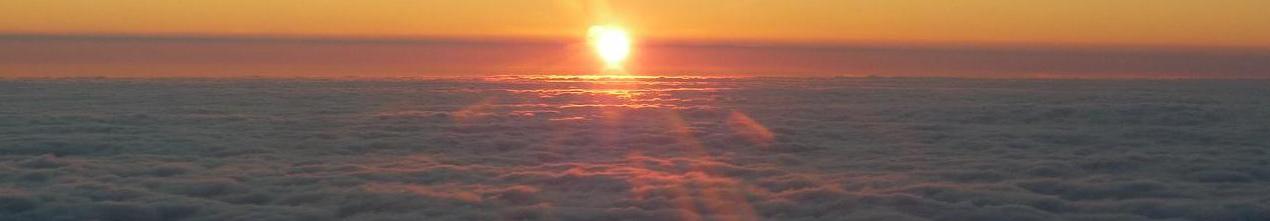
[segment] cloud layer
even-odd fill
[[[0,215],[0,220],[20,220],[1265,220],[1270,218],[1270,112],[1266,82],[1230,81],[1004,80],[813,78],[692,78],[594,79],[508,77],[483,79],[383,80],[0,80]]]

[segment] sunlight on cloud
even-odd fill
[[[904,79],[874,78],[516,77],[482,79],[378,80],[306,80],[58,79],[0,81],[0,169],[0,219],[7,220],[641,220],[978,220],[1003,217],[1013,220],[1262,220],[1270,217],[1265,201],[1270,172],[1261,165],[1267,155],[1265,96],[1232,96],[1270,93],[1257,81],[1148,81]]]

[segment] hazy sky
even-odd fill
[[[634,35],[636,46],[624,69],[633,74],[881,75],[894,76],[1043,77],[1171,77],[1270,78],[1270,4],[1269,0],[1031,0],[969,0],[947,1],[879,0],[456,0],[49,0],[0,0],[0,76],[294,76],[299,75],[356,76],[532,74],[584,74],[601,72],[603,68],[583,39],[590,25],[604,24],[624,26]]]
[[[1270,47],[1270,1],[1260,0],[1031,0],[969,0],[947,1],[883,0],[619,0],[607,1],[585,0],[474,0],[452,1],[424,0],[123,0],[0,0],[0,32],[32,34],[150,34],[271,35],[340,37],[580,37],[589,25],[599,23],[618,23],[645,38],[729,41],[984,43],[1113,44],[1184,46],[1209,46]]]

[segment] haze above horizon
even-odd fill
[[[938,1],[824,0],[790,1],[655,0],[437,1],[376,0],[360,1],[317,0],[303,1],[194,0],[188,1],[133,0],[103,1],[69,0],[56,1],[16,0],[0,2],[0,76],[177,76],[416,75],[563,74],[596,73],[604,69],[585,42],[588,27],[607,24],[625,29],[633,38],[627,70],[635,74],[848,75],[990,77],[1103,77],[1270,78],[1270,21],[1268,1],[1238,0],[1211,2],[1190,0],[1064,1],[1016,1],[994,0]]]
[[[468,1],[411,1],[389,0],[349,1],[327,0],[295,1],[250,1],[246,0],[196,1],[125,0],[113,1],[66,1],[14,0],[0,2],[0,33],[19,34],[97,35],[103,34],[150,35],[198,35],[299,36],[345,38],[453,37],[458,38],[571,38],[585,32],[586,28],[596,23],[618,23],[642,38],[712,41],[827,43],[874,42],[928,44],[1071,44],[1270,48],[1270,17],[1260,9],[1270,8],[1270,2],[1254,0],[1201,1],[1187,0],[1146,1],[1140,0],[1118,1],[1077,0],[1073,1],[1013,1],[993,0],[941,1],[888,1],[872,0],[850,1],[817,0],[801,1],[728,1],[706,0],[675,1],[575,0],[521,1],[480,0]]]

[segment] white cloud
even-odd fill
[[[514,78],[498,80],[99,80],[5,80],[0,99],[0,182],[0,220],[501,220],[733,220],[1257,220],[1270,219],[1266,131],[1270,131],[1264,88],[1228,81],[1086,81],[819,78],[651,79],[638,85]]]

